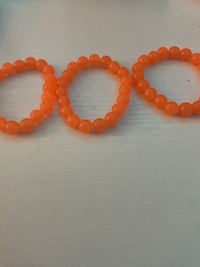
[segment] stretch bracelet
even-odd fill
[[[55,99],[55,94],[57,86],[57,79],[54,72],[54,68],[52,66],[48,65],[46,61],[42,59],[37,60],[33,57],[29,57],[24,61],[20,60],[16,60],[13,64],[9,63],[4,63],[0,71],[0,81],[3,81],[4,79],[16,74],[22,73],[29,70],[29,71],[36,70],[42,73],[44,77],[45,82],[43,86],[42,102],[39,109],[34,110],[30,113],[30,117],[23,119],[19,122],[13,120],[8,122],[4,117],[0,117],[0,131],[2,131],[9,134],[16,135],[20,133],[29,133],[33,131],[36,125],[41,123],[45,118],[53,112],[53,107]]]
[[[179,115],[185,117],[195,114],[196,115],[200,115],[200,101],[198,100],[193,103],[185,102],[180,104],[180,105],[173,101],[168,101],[166,96],[162,94],[158,94],[155,88],[152,88],[149,83],[144,77],[144,70],[150,65],[168,59],[179,60],[188,62],[195,66],[199,69],[200,67],[200,54],[192,54],[191,50],[187,48],[181,50],[175,46],[169,49],[162,47],[156,51],[152,51],[147,55],[143,55],[139,57],[137,63],[134,64],[132,68],[133,72],[133,80],[137,90],[148,102],[152,102],[156,107],[162,110],[167,114],[172,116]]]
[[[101,59],[98,55],[94,54],[88,58],[83,56],[78,58],[77,62],[73,62],[69,63],[67,69],[62,72],[62,77],[58,79],[58,88],[57,90],[58,104],[60,108],[60,112],[62,116],[70,127],[75,128],[84,133],[88,133],[92,132],[100,133],[105,131],[108,126],[113,126],[117,124],[120,118],[125,112],[126,108],[130,101],[131,88],[132,84],[132,79],[129,75],[128,69],[120,66],[118,62],[114,61],[113,62],[109,56],[103,56]],[[116,102],[113,106],[111,111],[106,114],[104,118],[98,118],[92,122],[87,119],[82,119],[76,114],[74,112],[71,106],[70,101],[68,94],[68,85],[72,82],[74,78],[79,72],[90,67],[99,67],[108,70],[112,74],[118,77],[120,81],[119,95]]]

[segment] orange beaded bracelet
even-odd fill
[[[46,116],[50,115],[53,111],[53,104],[55,100],[56,95],[55,94],[57,86],[57,79],[54,72],[54,68],[52,66],[48,65],[46,61],[42,59],[37,60],[33,57],[29,57],[24,61],[20,60],[16,60],[13,64],[9,63],[4,63],[0,71],[0,81],[15,74],[22,73],[29,70],[36,70],[43,73],[45,82],[43,86],[44,92],[42,96],[42,103],[39,109],[34,110],[30,113],[30,117],[24,119],[19,123],[15,121],[8,121],[4,118],[0,116],[0,130],[9,134],[15,135],[19,133],[29,133],[33,131],[36,125],[42,122]]]
[[[92,132],[100,133],[105,131],[108,126],[113,126],[117,124],[119,119],[125,112],[126,108],[130,101],[131,88],[132,84],[132,79],[129,75],[128,69],[119,65],[117,61],[112,61],[109,56],[103,56],[101,59],[98,55],[94,54],[88,58],[83,56],[78,58],[77,62],[73,62],[69,63],[67,69],[62,72],[62,77],[58,79],[58,90],[57,88],[58,103],[60,108],[60,112],[62,116],[70,127],[75,128],[84,133],[88,133]],[[106,114],[104,118],[98,118],[92,122],[86,119],[81,120],[78,115],[74,114],[74,112],[70,104],[70,100],[68,96],[67,90],[67,86],[71,83],[73,79],[79,72],[88,68],[89,67],[100,67],[106,69],[120,79],[121,85],[119,89],[119,95],[116,102],[112,108],[112,111]]]
[[[198,100],[193,103],[184,102],[179,105],[175,102],[172,101],[168,102],[166,95],[158,95],[156,90],[150,87],[149,83],[145,80],[144,76],[144,72],[145,68],[151,64],[155,64],[160,61],[167,59],[174,59],[188,62],[200,69],[200,54],[192,54],[191,50],[187,48],[181,50],[175,46],[169,49],[162,47],[156,51],[152,51],[147,55],[143,55],[139,57],[137,63],[134,64],[132,68],[133,72],[133,80],[135,85],[138,92],[142,94],[147,101],[151,102],[158,108],[164,111],[166,114],[174,116],[175,115],[179,115],[185,117],[189,116],[193,114],[200,115],[200,101]]]

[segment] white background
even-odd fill
[[[0,139],[0,267],[149,267],[199,267],[200,260],[200,118],[169,118],[156,110],[133,93],[131,104],[126,114],[118,126],[104,134],[86,136],[68,128],[60,117],[58,111],[31,135],[12,137],[1,134]],[[182,48],[189,47],[195,52],[200,51],[200,0],[188,0],[106,0],[26,1],[0,1],[0,64],[28,57],[44,58],[55,67],[58,77],[70,61],[76,60],[79,56],[94,53],[110,55],[113,59],[130,68],[138,56],[160,47],[177,45]],[[119,85],[111,76],[99,70],[87,72],[79,76],[71,87],[72,104],[81,117],[93,119],[104,115],[109,110],[117,95]],[[166,62],[148,70],[146,76],[159,92],[167,93],[168,98],[179,102],[196,100],[200,94],[200,77],[198,72],[188,64],[177,62]],[[0,97],[0,113],[8,118],[20,120],[39,106],[43,79],[36,73],[29,73],[9,79],[1,84]]]

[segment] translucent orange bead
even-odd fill
[[[148,88],[144,93],[144,97],[147,101],[152,102],[155,100],[157,94],[155,89],[153,88]]]
[[[55,101],[55,95],[50,92],[46,91],[48,92],[44,92],[42,96],[42,98],[43,102],[47,102],[52,103]]]
[[[193,104],[193,113],[197,115],[200,115],[200,101],[195,101]]]
[[[125,76],[121,78],[121,84],[124,86],[132,86],[133,82],[133,77],[129,76]]]
[[[0,131],[4,131],[7,123],[7,120],[1,117],[0,118]]]
[[[88,67],[89,63],[89,61],[87,57],[83,56],[81,57],[79,57],[77,62],[78,62],[80,68],[82,69],[86,69]]]
[[[191,116],[193,113],[193,105],[189,103],[182,103],[179,108],[179,113],[181,116],[186,117]]]
[[[116,103],[118,104],[114,104],[112,108],[112,111],[118,115],[118,116],[122,116],[125,112],[125,108],[124,104]]]
[[[162,47],[157,50],[158,58],[161,60],[167,59],[169,55],[169,50],[167,48],[163,47]]]
[[[58,85],[57,84],[57,79],[54,74],[50,73],[49,73],[45,75],[44,78],[45,82],[50,83],[54,86]]]
[[[76,115],[74,114],[67,117],[67,122],[69,126],[73,128],[77,128],[78,127],[80,123],[80,118]]]
[[[93,123],[93,128],[94,132],[99,133],[100,133],[104,132],[107,126],[106,121],[104,119],[98,118],[100,119],[96,119]]]
[[[92,122],[89,120],[81,120],[78,128],[79,130],[80,131],[84,133],[85,133],[89,134],[92,130]]]
[[[5,78],[4,73],[4,72],[1,68],[0,71],[0,81],[1,81]]]
[[[144,80],[143,80],[139,82],[138,81],[137,88],[138,92],[142,94],[149,88],[149,84],[148,81]]]
[[[144,68],[144,65],[140,63],[139,64],[138,62],[134,64],[132,68],[132,71],[135,72],[143,72]]]
[[[131,88],[132,90],[131,86],[124,86],[123,83],[119,90],[119,93],[122,94],[130,94],[131,92]]]
[[[73,114],[73,109],[69,106],[63,106],[60,111],[61,115],[65,118],[67,119],[69,116]]]
[[[191,64],[193,64],[195,66],[199,67],[200,65],[200,54],[198,53],[194,53],[196,54],[192,54],[190,60]]]
[[[169,51],[169,58],[172,59],[176,59],[180,58],[180,53],[181,55],[180,50],[178,47],[174,46],[170,48]]]
[[[120,66],[117,62],[114,61],[110,63],[108,69],[112,74],[117,74],[118,70],[119,72]]]
[[[103,68],[107,69],[112,61],[110,57],[108,56],[103,56],[100,61],[100,63]]]
[[[70,99],[68,97],[64,96],[63,96],[59,98],[58,103],[60,107],[67,106],[71,105],[70,104]]]
[[[145,67],[149,65],[150,61],[149,63],[149,59],[148,56],[144,55],[143,55],[139,57],[138,62],[145,66]]]
[[[30,119],[35,123],[41,123],[44,119],[44,115],[42,111],[40,110],[33,110],[30,115]]]
[[[53,113],[53,105],[52,104],[47,102],[43,102],[40,106],[40,110],[44,113],[42,114],[49,115]]]
[[[19,124],[15,121],[8,121],[5,127],[5,131],[7,134],[16,135],[19,133],[20,128]]]
[[[20,130],[24,133],[29,133],[33,131],[34,127],[34,122],[30,119],[27,118],[23,119],[20,123]]]
[[[72,71],[73,73],[77,74],[79,70],[79,65],[75,62],[70,62],[68,65],[68,70]]]
[[[55,94],[57,88],[58,87],[54,85],[56,84],[52,84],[49,82],[45,82],[43,86],[43,91],[45,92],[49,92]]]
[[[136,73],[133,73],[133,80],[135,85],[137,85],[137,83],[144,79],[144,77],[143,73],[138,72],[134,72]]]
[[[125,76],[128,76],[129,74],[129,70],[125,67],[120,67],[117,73],[117,75],[120,79],[121,78]]]
[[[119,116],[118,118],[117,113],[113,112],[109,112],[107,115],[106,113],[105,120],[108,126],[115,126],[118,122]]]
[[[25,60],[26,67],[30,70],[32,70],[36,69],[37,62],[35,58],[31,57],[27,57]]]
[[[14,63],[14,67],[16,71],[16,72],[20,73],[25,71],[26,67],[26,65],[24,61],[20,60],[16,60]]]
[[[180,58],[181,60],[186,61],[190,59],[191,55],[192,54],[190,49],[186,48],[184,49],[182,49],[180,53]]]
[[[155,64],[159,59],[159,57],[156,51],[151,51],[148,55],[149,61],[151,64]]]
[[[100,57],[96,54],[92,54],[89,58],[89,62],[91,66],[95,67],[100,65]]]
[[[2,65],[2,69],[5,75],[6,76],[10,76],[14,74],[15,74],[16,70],[15,72],[15,66],[14,68],[13,64],[9,63],[5,63]]]
[[[58,87],[56,91],[56,95],[59,97],[65,96],[66,94],[66,88],[64,87]]]
[[[125,106],[129,104],[130,100],[130,95],[126,94],[122,94],[124,95],[119,95],[117,99],[117,102],[120,104],[124,104]]]
[[[43,71],[43,69],[49,64],[43,59],[39,59],[38,61],[37,59],[36,65],[36,69],[39,71]]]
[[[169,115],[174,116],[178,114],[179,108],[178,104],[174,102],[169,102],[165,105],[164,109],[165,113]]]
[[[164,109],[165,106],[167,102],[167,97],[163,95],[157,95],[154,101],[155,106],[159,108],[160,109]]]
[[[66,81],[71,82],[72,81],[74,77],[74,73],[70,70],[66,69],[68,70],[66,70],[62,73],[62,77],[65,78]]]
[[[43,71],[44,74],[55,74],[55,68],[54,70],[53,66],[47,65],[48,66],[44,66]]]

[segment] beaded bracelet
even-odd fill
[[[22,119],[20,123],[13,120],[8,122],[4,117],[0,117],[0,130],[9,134],[16,135],[21,132],[22,133],[29,133],[33,131],[36,125],[42,122],[46,116],[50,115],[53,111],[53,104],[55,100],[55,94],[57,86],[57,79],[54,72],[54,68],[52,66],[48,65],[46,61],[42,59],[37,60],[33,57],[29,57],[24,61],[20,60],[16,60],[13,64],[9,63],[4,63],[0,71],[0,81],[2,81],[6,78],[11,76],[15,74],[22,73],[29,70],[36,70],[43,73],[45,82],[43,86],[44,92],[42,96],[42,102],[39,109],[33,110],[30,114],[29,118]]]
[[[130,101],[131,88],[132,84],[132,79],[129,75],[128,69],[120,66],[118,62],[114,61],[113,62],[109,56],[103,56],[101,59],[98,55],[94,54],[88,58],[83,56],[78,58],[77,62],[73,62],[69,63],[67,69],[62,72],[62,77],[58,79],[58,88],[57,90],[58,104],[60,108],[60,112],[62,116],[70,127],[75,128],[84,133],[88,133],[92,132],[100,133],[105,131],[108,126],[113,126],[117,124],[119,119],[125,112],[126,108]],[[86,119],[81,120],[77,114],[75,114],[70,104],[70,100],[68,96],[68,86],[73,80],[73,78],[80,72],[90,67],[100,67],[107,70],[119,78],[121,84],[119,90],[119,95],[116,102],[113,106],[111,111],[106,114],[104,118],[98,118],[92,122],[90,120]]]
[[[189,116],[193,114],[200,115],[200,101],[198,100],[193,103],[184,102],[179,105],[175,102],[172,101],[168,102],[166,95],[158,95],[156,89],[152,88],[151,87],[148,82],[144,77],[144,72],[145,68],[151,64],[155,64],[160,61],[167,59],[174,59],[188,62],[200,69],[200,54],[192,54],[191,50],[187,48],[181,50],[175,46],[169,49],[162,47],[156,51],[152,51],[147,55],[143,55],[139,57],[137,63],[134,64],[132,68],[133,72],[133,77],[134,83],[138,92],[143,95],[144,99],[148,101],[153,103],[156,107],[164,111],[166,114],[174,116],[175,115],[179,115],[185,117]]]

